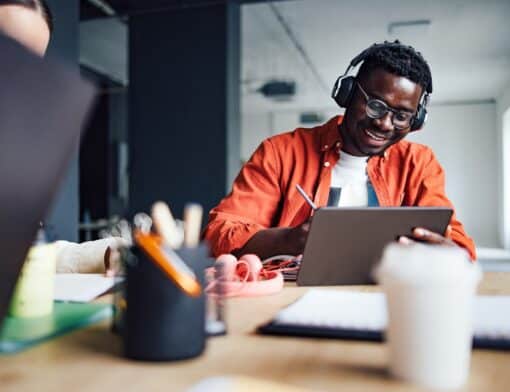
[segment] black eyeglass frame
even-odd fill
[[[376,98],[371,98],[367,92],[362,87],[358,81],[356,84],[363,95],[366,101],[365,106],[365,111],[367,116],[372,119],[379,119],[384,117],[389,112],[393,113],[391,117],[392,124],[397,131],[404,131],[411,127],[414,119],[416,115],[416,112],[412,113],[408,111],[402,110],[398,110],[391,107],[381,100]],[[395,116],[402,113],[408,114],[412,115],[409,117],[408,124],[404,126],[400,126],[395,124]],[[384,108],[384,112],[379,116],[375,116],[369,113],[369,107],[370,103],[377,103]]]

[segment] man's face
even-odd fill
[[[26,7],[15,5],[0,6],[0,32],[17,41],[40,56],[44,56],[50,37],[50,32],[47,24],[42,15],[35,11]]]
[[[340,130],[344,140],[343,150],[351,155],[364,156],[379,155],[389,146],[399,141],[409,133],[410,126],[403,129],[397,128],[393,125],[393,118],[397,115],[388,110],[381,118],[376,119],[368,117],[366,109],[367,99],[359,86],[355,85],[355,90],[350,104],[346,111],[344,120],[340,126]],[[358,79],[359,84],[368,95],[369,99],[376,99],[383,102],[393,110],[414,113],[416,112],[422,93],[422,87],[407,78],[395,75],[379,68]]]

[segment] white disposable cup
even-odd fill
[[[404,245],[394,243],[388,246],[376,271],[376,277],[381,284],[386,295],[388,314],[388,324],[386,335],[389,353],[389,369],[393,376],[433,389],[452,389],[461,387],[466,383],[469,373],[473,328],[472,315],[476,288],[481,278],[481,270],[478,265],[470,262],[465,252],[459,248],[418,244]]]

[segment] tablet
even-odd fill
[[[423,227],[432,231],[444,234],[450,221],[453,212],[452,208],[440,207],[377,207],[355,208],[324,207],[317,210],[313,217],[300,268],[297,277],[297,284],[305,286],[334,285],[361,285],[373,283],[371,275],[372,268],[378,261],[386,244],[396,240],[400,236],[411,236],[412,230],[417,227]]]

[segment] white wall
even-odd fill
[[[312,127],[317,124],[300,124],[300,112],[293,110],[276,110],[271,112],[242,113],[241,143],[241,160],[246,161],[262,141],[266,138],[284,132],[291,131],[300,126],[307,127]],[[323,116],[324,122],[335,115],[339,113],[339,109],[330,108],[318,112]]]
[[[501,212],[500,225],[501,239],[505,248],[510,250],[510,85],[508,85],[497,99],[497,120],[498,142],[499,146],[498,153],[502,168],[500,182],[501,185],[499,190],[501,195],[500,206]]]
[[[271,118],[271,114],[267,113],[247,113],[243,112],[241,115],[241,160],[244,162],[248,160],[262,140],[272,135],[272,130],[273,128]]]
[[[477,246],[490,247],[501,247],[502,239],[499,235],[498,225],[501,214],[499,191],[500,175],[500,162],[498,156],[498,135],[496,121],[496,103],[487,103],[452,105],[432,105],[429,109],[429,119],[425,128],[409,137],[410,140],[426,144],[432,147],[446,172],[446,184],[447,194],[454,204],[459,218],[464,224],[468,233],[474,238]],[[242,158],[247,159],[262,140],[267,137],[299,126],[299,113],[292,111],[275,111],[269,114],[265,113],[243,115],[241,143]],[[323,112],[326,119],[339,111],[331,109]],[[510,88],[507,100],[510,107]]]
[[[433,105],[429,108],[429,116],[427,124],[423,130],[410,135],[407,139],[425,144],[432,148],[446,173],[446,193],[455,206],[458,217],[465,226],[466,231],[473,237],[477,246],[486,247],[502,247],[498,229],[500,212],[499,203],[499,172],[497,132],[496,121],[496,103],[487,102],[475,104]]]

